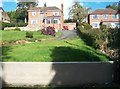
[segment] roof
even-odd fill
[[[28,11],[33,10],[37,10],[43,12],[45,12],[51,10],[61,10],[59,8],[55,6],[50,6],[52,7],[33,7],[28,10]]]
[[[89,14],[114,14],[118,13],[118,11],[108,8],[104,9],[98,9],[94,11],[91,13]]]
[[[2,7],[0,7],[0,10],[3,10],[4,11]]]
[[[2,15],[4,19],[10,20],[9,16],[8,16],[7,12],[2,12]]]

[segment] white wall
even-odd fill
[[[5,84],[20,85],[28,85],[26,86],[33,85],[69,85],[79,85],[83,84],[96,83],[100,84],[109,83],[113,81],[114,69],[114,63],[112,62],[103,62],[105,63],[99,62],[15,62],[11,63],[7,62],[3,62],[2,64],[3,72],[3,81]]]

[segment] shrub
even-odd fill
[[[100,29],[103,30],[104,30],[108,27],[105,25],[100,25]]]
[[[92,29],[92,26],[88,24],[85,24],[84,29],[88,30]]]
[[[106,33],[107,29],[106,31],[102,31],[99,29],[92,29],[90,30],[81,30],[82,34],[81,32],[82,36],[82,38],[86,43],[87,44],[97,49],[100,48],[100,47],[105,40],[105,39],[107,35]]]
[[[21,29],[17,27],[13,30],[16,31],[21,31]]]
[[[41,32],[41,34],[48,35],[56,36],[55,35],[55,31],[54,27],[52,27],[48,26],[46,29],[42,29]]]
[[[26,34],[26,38],[33,38],[33,32],[29,31],[27,31]]]
[[[27,26],[29,24],[27,23],[20,22],[16,24],[16,26],[21,27]]]
[[[7,23],[1,22],[2,24],[2,28],[0,29],[4,30],[5,27],[22,27],[27,26],[28,23],[19,22],[17,23]]]

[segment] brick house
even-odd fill
[[[10,18],[7,13],[6,13],[2,7],[0,7],[0,20],[1,22],[10,23]]]
[[[118,22],[120,22],[119,15],[117,11],[112,9],[98,9],[94,11],[88,15],[88,23],[94,28],[100,28],[100,24],[101,22],[107,26],[108,27],[114,28],[117,27],[115,26],[120,27],[120,23]]]
[[[32,28],[36,29],[34,28],[38,29],[42,29],[40,28],[51,26],[58,30],[62,29],[64,23],[63,20],[63,15],[64,17],[63,10],[63,4],[61,4],[61,9],[59,9],[59,8],[55,6],[47,7],[30,7],[30,9],[28,11],[28,27],[32,29]]]

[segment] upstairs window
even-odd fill
[[[59,12],[54,12],[53,15],[55,16],[59,16]]]
[[[32,12],[32,16],[35,16],[36,14],[36,12]]]
[[[112,17],[112,19],[118,19],[118,14],[113,14]]]
[[[96,13],[94,16],[93,14],[93,19],[98,19],[98,15]]]
[[[108,15],[107,14],[103,14],[103,19],[108,19]]]

